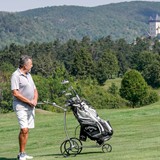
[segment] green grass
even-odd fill
[[[86,160],[90,159],[95,160],[158,160],[160,156],[160,117],[160,102],[142,108],[132,109],[106,110],[97,110],[100,117],[104,119],[109,119],[114,130],[113,138],[107,142],[112,145],[112,152],[108,153],[103,153],[101,148],[87,148],[87,146],[95,145],[96,143],[88,139],[87,142],[83,143],[84,147],[81,153],[75,157],[70,157],[66,159],[71,160]],[[66,139],[65,134],[63,128],[63,113],[53,113],[41,111],[37,111],[36,116],[36,125],[35,129],[31,130],[26,150],[30,154],[34,156],[34,160],[51,160],[55,159],[57,160],[64,159],[60,152],[60,144]],[[18,138],[19,129],[16,117],[14,113],[9,113],[7,114],[0,114],[0,160],[14,160],[18,152]],[[75,128],[78,124],[72,113],[67,113],[67,126],[70,137],[74,136]]]
[[[118,88],[119,89],[121,85],[121,82],[122,78],[117,78],[113,79],[109,79],[105,82],[104,86],[101,86],[106,90],[108,90],[109,86],[110,88],[113,82]]]

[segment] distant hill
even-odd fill
[[[117,3],[94,7],[65,6],[61,6],[49,7],[34,9],[21,12],[16,12],[12,13],[6,12],[0,12],[0,48],[1,48],[12,43],[21,44],[26,44],[32,41],[40,42],[49,42],[58,39],[62,41],[65,41],[69,39],[76,39],[78,40],[85,36],[89,36],[93,40],[110,35],[114,39],[125,38],[129,42],[131,42],[137,37],[146,35],[149,30],[148,21],[150,16],[160,15],[160,2],[151,2],[133,1],[131,2],[127,2]]]

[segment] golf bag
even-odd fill
[[[104,143],[106,141],[110,139],[113,133],[113,130],[109,122],[104,120],[99,117],[95,109],[93,109],[91,105],[90,106],[87,101],[83,100],[78,99],[80,98],[74,97],[69,100],[68,101],[68,107],[69,105],[80,125],[80,132],[79,139],[83,141],[86,141],[87,137],[91,139],[91,140],[98,141],[96,142],[100,145]]]

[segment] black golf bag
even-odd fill
[[[91,140],[98,141],[96,142],[100,145],[104,143],[106,141],[110,139],[113,133],[113,130],[109,122],[110,121],[106,121],[100,118],[97,113],[88,102],[83,100],[79,100],[79,98],[75,97],[74,97],[69,100],[68,101],[68,107],[69,105],[80,125],[80,134],[79,136],[80,140],[85,141],[86,141],[87,137],[91,139]]]

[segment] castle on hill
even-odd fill
[[[149,20],[149,33],[151,38],[154,38],[160,35],[160,18],[158,14],[157,14],[155,18],[150,17]]]

